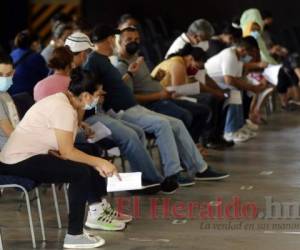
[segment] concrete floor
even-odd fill
[[[119,249],[125,250],[184,249],[219,250],[221,249],[240,250],[255,250],[259,249],[282,250],[291,250],[298,249],[300,244],[300,218],[282,218],[283,210],[281,215],[276,216],[275,206],[279,209],[284,207],[284,203],[291,202],[297,202],[294,207],[299,214],[300,197],[299,193],[300,183],[300,163],[299,159],[300,119],[297,113],[283,114],[273,114],[269,120],[269,124],[262,127],[258,138],[252,140],[247,143],[238,145],[234,149],[222,152],[212,151],[207,161],[218,169],[228,171],[232,176],[223,182],[204,182],[190,188],[181,188],[175,195],[169,196],[162,195],[137,197],[140,204],[141,218],[135,220],[122,232],[92,232],[101,235],[108,242],[102,249],[112,250]],[[0,201],[0,221],[5,249],[22,250],[31,249],[31,244],[25,208],[17,213],[17,206],[9,201],[15,196],[15,192],[7,191]],[[44,209],[47,242],[42,244],[37,221],[35,220],[38,242],[38,249],[61,249],[65,232],[66,220],[65,206],[62,197],[60,197],[64,229],[57,230],[55,215],[50,193],[42,195],[42,205]],[[209,212],[224,209],[225,205],[230,205],[235,197],[240,200],[246,214],[245,206],[250,203],[247,215],[252,218],[211,218]],[[182,217],[172,213],[172,208],[176,205],[188,206],[191,201],[201,203],[202,207],[195,207],[193,219],[188,213],[188,209],[184,210],[186,214]],[[277,218],[266,219],[268,204],[266,199],[271,199],[279,204],[273,206],[272,215]],[[150,206],[151,198],[158,198],[157,213],[156,219],[151,216]],[[170,215],[167,219],[162,216],[165,208],[162,204],[164,198],[170,198]],[[254,205],[258,210],[258,217],[250,216],[254,212]],[[234,215],[234,210],[229,207],[227,211]],[[217,201],[218,197],[223,202]],[[291,208],[289,212],[293,212]]]

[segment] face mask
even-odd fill
[[[251,31],[251,36],[255,38],[256,39],[258,39],[260,36],[260,32],[258,31],[253,31],[252,33]]]
[[[240,60],[245,63],[248,63],[253,59],[252,56],[247,55],[243,57],[240,59]]]
[[[7,91],[12,85],[13,84],[12,77],[0,77],[0,91],[3,92],[7,92]]]
[[[99,101],[99,97],[95,98],[94,98],[93,102],[89,104],[86,104],[83,109],[86,110],[90,110],[94,109],[97,105]]]
[[[126,52],[131,55],[133,55],[137,53],[139,49],[139,43],[135,42],[131,42],[127,44],[126,47]]]
[[[197,68],[193,67],[189,67],[188,66],[187,71],[188,76],[193,76],[200,70]]]

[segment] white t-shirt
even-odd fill
[[[62,93],[57,93],[59,94],[52,95],[43,99],[32,106],[18,125],[7,141],[0,154],[0,161],[7,164],[15,164],[36,155],[43,154],[48,154],[48,150],[58,150],[58,145],[54,129],[65,130],[63,131],[73,132],[75,141],[78,123],[78,116],[76,111],[70,103],[66,95]]]
[[[168,56],[177,52],[181,49],[188,43],[190,43],[190,41],[188,37],[187,37],[185,33],[182,33],[173,43],[167,52],[165,56],[165,58],[166,60]]]
[[[224,82],[224,76],[241,77],[242,77],[243,71],[243,62],[239,61],[234,47],[229,48],[225,49],[218,54],[209,59],[206,63],[205,66],[207,73],[222,89],[235,89]]]

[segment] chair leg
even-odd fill
[[[68,215],[70,211],[69,205],[68,190],[68,184],[64,183],[66,184],[63,184],[63,188],[65,199],[67,211]]]
[[[31,235],[33,248],[35,249],[36,247],[36,243],[34,230],[33,226],[32,215],[31,209],[29,196],[27,191],[24,188],[23,192],[24,191],[26,202],[28,215],[30,228]]]
[[[40,197],[38,188],[35,188],[36,197],[38,212],[40,222],[42,237],[43,241],[46,241],[45,232],[44,223],[43,216],[42,212],[41,205]]]
[[[52,191],[53,195],[53,197],[55,208],[57,218],[58,228],[61,229],[62,227],[60,215],[58,204],[56,189],[56,188],[55,184],[51,184]]]
[[[2,233],[0,228],[0,250],[3,250],[4,249],[2,239]]]

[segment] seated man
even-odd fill
[[[265,89],[265,85],[261,84],[257,85],[252,85],[242,78],[243,74],[244,65],[242,61],[249,53],[253,48],[252,43],[247,40],[247,38],[242,38],[236,45],[236,47],[227,48],[215,56],[209,59],[205,65],[208,75],[218,83],[220,87],[229,91],[230,91],[230,97],[228,100],[228,112],[227,114],[224,132],[224,139],[237,142],[244,142],[251,138],[254,134],[249,131],[241,130],[245,123],[243,114],[243,110],[241,92],[244,90],[259,93]],[[259,63],[251,66],[260,67]]]
[[[165,56],[165,58],[181,49],[188,43],[192,44],[193,46],[197,46],[201,47],[204,51],[207,51],[208,47],[208,40],[213,36],[215,32],[213,27],[212,26],[208,21],[203,19],[199,19],[199,20],[194,21],[189,27],[186,33],[182,33],[173,43],[167,52]]]
[[[2,149],[8,138],[11,134],[19,122],[19,118],[17,110],[13,100],[7,92],[10,87],[11,87],[13,83],[12,79],[14,73],[13,62],[11,57],[2,52],[0,55],[0,150]]]
[[[209,107],[203,105],[182,100],[177,100],[172,92],[167,91],[160,83],[152,78],[148,68],[142,58],[138,58],[140,39],[138,31],[135,27],[128,27],[122,31],[119,41],[120,43],[119,56],[116,64],[115,65],[119,70],[122,75],[126,75],[129,65],[134,62],[139,61],[137,70],[132,77],[124,77],[124,81],[132,88],[138,101],[146,107],[153,111],[177,118],[183,121],[195,142],[198,143],[201,132],[207,125],[207,122],[211,114]]]
[[[181,173],[182,169],[180,159],[187,169],[190,176],[188,183],[193,182],[192,178],[199,180],[213,180],[226,178],[229,175],[217,173],[211,169],[203,159],[184,125],[180,120],[156,113],[138,105],[131,89],[124,82],[120,73],[111,63],[109,58],[113,53],[116,47],[115,40],[115,34],[121,33],[108,25],[99,25],[93,30],[92,39],[95,45],[95,51],[90,54],[84,68],[94,73],[100,80],[103,85],[103,89],[107,93],[103,105],[103,109],[112,113],[120,119],[137,125],[143,128],[145,132],[155,135],[157,144],[161,154],[164,170],[164,174],[167,181],[178,183],[183,182]],[[128,69],[129,71],[126,77],[130,77],[136,65],[130,65]]]

